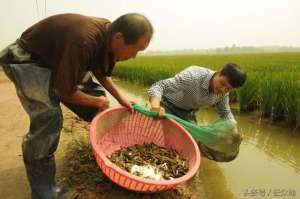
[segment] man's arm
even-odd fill
[[[234,117],[230,109],[229,100],[229,94],[226,94],[222,100],[216,104],[216,106],[220,115],[221,118],[223,119],[227,119],[231,120],[235,123],[232,130],[233,132],[232,143],[241,143],[241,142],[243,139],[243,134],[239,132],[238,128],[237,127],[237,122]]]
[[[164,108],[160,106],[160,98],[158,97],[152,96],[154,97],[150,97],[149,99],[151,107],[151,109],[149,110],[156,112],[158,112],[158,116],[160,117],[164,117],[165,113],[165,109]]]
[[[160,101],[162,96],[167,93],[172,92],[177,92],[182,90],[189,89],[194,83],[193,79],[192,68],[190,67],[179,73],[174,76],[174,77],[159,81],[155,83],[149,88],[148,93],[150,103],[152,112],[153,111],[155,111],[160,113],[160,115],[165,112],[164,111],[160,105]]]
[[[218,109],[219,114],[222,119],[229,119],[234,121],[235,123],[236,121],[231,111],[229,103],[229,94],[226,94],[216,105],[217,111]]]
[[[77,89],[77,90],[70,95],[65,95],[61,94],[58,90],[54,90],[55,95],[59,97],[61,101],[79,105],[96,107],[102,110],[108,108],[109,102],[105,96],[96,97],[96,96],[89,95]]]
[[[116,100],[122,105],[128,108],[132,109],[132,103],[123,96],[119,91],[113,81],[111,77],[107,76],[102,76],[99,78],[98,79],[101,84]]]

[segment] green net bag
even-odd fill
[[[198,143],[199,146],[202,153],[211,153],[208,155],[213,157],[208,157],[209,159],[213,159],[217,161],[229,161],[235,158],[239,152],[239,148],[241,141],[241,136],[237,133],[236,128],[236,122],[231,120],[219,120],[213,123],[206,125],[197,125],[182,119],[178,117],[171,114],[166,113],[165,116],[166,118],[171,119],[183,126]],[[153,112],[148,110],[144,107],[138,104],[134,104],[134,109],[139,112],[151,117],[159,116],[157,112]]]

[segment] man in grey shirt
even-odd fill
[[[214,71],[203,67],[195,66],[191,66],[177,74],[173,77],[154,83],[148,91],[148,94],[150,98],[151,110],[158,112],[161,117],[166,112],[170,113],[193,123],[197,123],[195,114],[199,109],[201,107],[215,105],[222,119],[229,119],[235,121],[233,114],[231,112],[229,104],[229,93],[232,89],[240,87],[243,85],[246,79],[246,74],[240,70],[236,64],[228,63],[219,71]],[[224,154],[215,155],[217,152],[208,149],[200,144],[201,152],[210,159],[218,161],[226,161],[231,160],[235,157],[224,157]]]

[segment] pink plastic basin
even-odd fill
[[[117,184],[127,189],[142,192],[161,192],[172,188],[179,184],[183,183],[192,177],[196,172],[200,165],[200,153],[196,143],[186,130],[174,121],[167,119],[158,119],[146,116],[138,112],[130,113],[125,107],[109,108],[97,115],[92,121],[90,129],[90,141],[97,163],[105,175]],[[111,155],[116,150],[136,144],[143,144],[146,143],[154,143],[161,146],[174,149],[178,152],[185,158],[189,160],[189,171],[182,177],[171,180],[151,180],[136,176],[120,168],[110,161],[107,157]]]

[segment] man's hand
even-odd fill
[[[128,100],[124,98],[121,98],[121,100],[119,102],[121,105],[127,107],[132,113],[133,111],[133,105],[132,107],[133,102]]]
[[[73,93],[70,95],[61,95],[58,90],[54,89],[54,95],[58,96],[62,102],[65,102],[83,106],[90,106],[99,108],[100,111],[102,111],[108,108],[109,106],[109,100],[104,96],[93,96],[85,93],[78,89]]]
[[[160,118],[164,118],[165,116],[165,109],[163,107],[159,106],[157,107],[151,107],[150,111],[157,112],[158,112],[158,117]]]
[[[106,76],[102,76],[100,74],[98,79],[102,85],[114,98],[118,100],[118,101],[121,105],[126,107],[130,109],[131,112],[133,112],[133,110],[132,103],[124,97],[122,96],[113,82],[111,78],[111,77]]]
[[[97,107],[98,107],[100,111],[102,111],[108,108],[109,106],[109,99],[108,101],[107,97],[103,96],[99,96],[101,97],[98,97],[97,103]]]
[[[164,108],[160,106],[160,98],[158,97],[150,97],[149,101],[150,101],[151,108],[150,110],[154,112],[158,112],[158,116],[159,118],[163,118],[165,115],[165,110]]]

